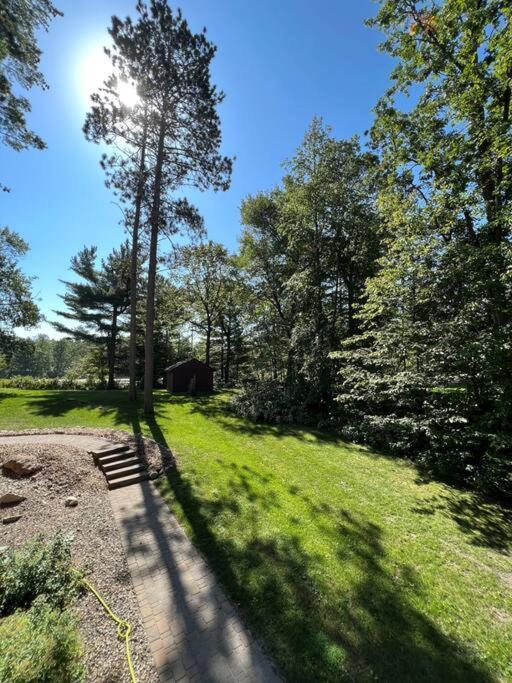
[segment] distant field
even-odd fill
[[[468,493],[437,483],[423,483],[412,465],[345,443],[332,434],[304,429],[258,426],[237,418],[226,409],[227,394],[200,398],[171,397],[163,391],[157,394],[155,421],[148,424],[127,400],[126,392],[21,391],[0,389],[0,429],[71,426],[112,427],[145,432],[173,448],[179,459],[179,470],[160,485],[163,495],[189,532],[276,659],[284,676],[290,681],[512,681],[512,511]]]

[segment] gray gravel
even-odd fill
[[[3,439],[0,445],[0,463],[15,457],[31,456],[43,466],[41,470],[28,479],[10,479],[0,473],[0,495],[8,492],[26,496],[26,501],[0,511],[2,517],[21,514],[19,521],[0,526],[0,545],[18,547],[39,533],[47,537],[58,530],[74,535],[73,556],[75,564],[87,570],[87,578],[106,598],[114,612],[132,624],[131,648],[138,680],[142,683],[152,683],[158,679],[139,611],[118,529],[114,520],[104,476],[93,465],[91,456],[83,449],[61,444],[6,444]],[[117,640],[115,623],[108,618],[93,595],[88,592],[77,602],[76,608],[80,621],[80,627],[84,643],[87,680],[96,683],[121,683],[129,680],[123,644]],[[69,496],[77,497],[77,507],[65,507],[65,499]],[[151,461],[156,464],[157,455],[154,446],[149,447]],[[98,436],[106,437],[106,432],[94,433]],[[114,441],[121,441],[117,431]]]

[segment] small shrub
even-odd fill
[[[44,600],[38,598],[27,612],[18,611],[11,615],[0,620],[0,681],[12,683],[77,683],[84,680],[84,670],[81,662],[82,656],[82,647],[75,618],[67,611],[61,612],[53,608]]]
[[[65,607],[80,589],[81,575],[71,567],[71,539],[58,534],[47,544],[40,538],[28,544],[18,551],[14,551],[0,556],[0,616],[5,616],[20,608],[28,608],[38,596],[43,596],[51,607]]]

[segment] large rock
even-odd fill
[[[2,468],[3,474],[9,477],[20,478],[29,477],[41,470],[42,466],[33,458],[29,456],[25,457],[18,456],[3,463]]]
[[[5,524],[10,524],[15,522],[21,519],[21,515],[13,515],[11,516],[5,517],[2,519],[2,523]]]
[[[65,506],[68,507],[75,507],[78,505],[78,501],[76,497],[70,496],[68,496],[65,500]]]
[[[24,496],[12,493],[7,493],[0,496],[0,506],[2,507],[7,506],[11,506],[16,505],[26,500],[26,497]]]

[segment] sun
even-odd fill
[[[140,99],[135,84],[124,81],[119,81],[117,90],[121,101],[125,106],[131,108],[135,107],[138,103]]]
[[[90,103],[90,96],[99,89],[105,80],[112,72],[112,66],[109,59],[105,54],[102,46],[98,44],[88,50],[83,56],[79,63],[78,72],[76,78],[81,97],[88,106]],[[120,81],[118,87],[118,92],[121,102],[127,107],[131,108],[137,105],[139,98],[135,84],[124,81]]]

